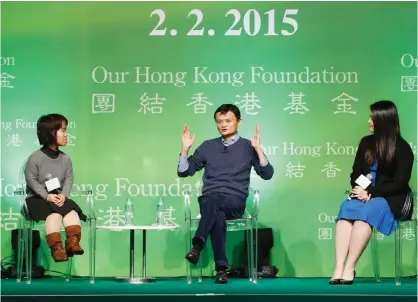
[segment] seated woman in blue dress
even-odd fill
[[[390,101],[378,101],[370,106],[369,130],[374,133],[361,139],[350,176],[352,189],[350,198],[345,199],[341,205],[339,214],[336,220],[335,252],[336,256],[335,270],[329,284],[352,284],[355,277],[355,266],[359,258],[366,247],[372,235],[372,228],[376,228],[382,234],[388,236],[397,228],[397,220],[408,218],[412,215],[412,207],[408,207],[405,202],[408,194],[411,190],[409,184],[413,165],[414,157],[411,147],[401,136],[397,109],[394,103]],[[366,176],[372,174],[372,183],[364,189],[355,182],[360,175]]]

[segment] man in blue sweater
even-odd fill
[[[228,262],[225,249],[226,233],[226,219],[232,219],[241,218],[244,212],[247,198],[251,171],[252,166],[261,178],[267,180],[272,178],[274,171],[273,167],[268,161],[260,145],[259,130],[257,125],[254,137],[250,140],[240,137],[237,131],[241,121],[240,110],[234,104],[223,104],[215,111],[214,118],[221,137],[204,141],[195,151],[193,155],[187,157],[195,138],[190,136],[190,126],[185,125],[182,136],[182,151],[180,155],[178,167],[178,177],[192,176],[198,171],[204,168],[202,195],[198,199],[200,208],[201,220],[192,242],[193,247],[187,254],[185,258],[192,264],[196,264],[209,234],[211,238],[217,274],[215,283],[227,284],[227,276]]]

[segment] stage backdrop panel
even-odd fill
[[[253,173],[250,186],[261,191],[260,227],[273,228],[274,246],[271,252],[271,263],[280,270],[280,276],[293,277],[331,276],[333,270],[335,225],[334,221],[349,184],[349,175],[360,138],[368,134],[369,104],[380,99],[394,100],[399,108],[402,135],[417,153],[417,4],[412,2],[355,2],[351,3],[279,2],[118,2],[56,2],[8,3],[1,4],[1,202],[2,257],[11,255],[11,230],[17,227],[19,201],[13,194],[22,162],[39,146],[36,135],[36,121],[42,114],[59,112],[69,119],[69,144],[64,150],[73,160],[75,189],[92,188],[98,225],[121,225],[124,220],[124,203],[130,195],[135,207],[135,223],[150,224],[155,222],[156,205],[160,196],[165,200],[167,222],[181,226],[177,231],[148,233],[148,274],[155,276],[180,276],[186,273],[183,190],[201,187],[200,175],[180,180],[176,173],[183,126],[188,123],[196,139],[191,152],[203,141],[218,136],[212,113],[223,103],[236,103],[242,111],[241,136],[249,138],[259,124],[262,146],[276,173],[270,181],[263,181]],[[120,276],[129,274],[129,232],[101,231],[97,233],[97,276]],[[416,274],[416,260],[413,253],[415,231],[411,226],[403,233],[404,275]],[[394,275],[394,238],[380,236],[381,275]],[[239,265],[239,255],[244,234],[228,234],[228,253],[232,267]],[[74,260],[74,273],[83,276],[88,274],[88,235],[83,225],[82,245],[87,253]],[[373,272],[369,247],[359,262],[357,272],[359,276],[371,276]],[[50,270],[64,271],[65,265],[53,263],[44,241],[41,250],[42,265]],[[141,268],[141,235],[137,234],[136,272]],[[75,194],[74,199],[87,211],[86,199]],[[206,263],[205,273],[210,274],[214,266],[211,260]],[[416,165],[410,185],[416,190]],[[210,249],[206,258],[211,259]]]

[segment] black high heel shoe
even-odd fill
[[[329,281],[329,285],[336,285],[341,284],[341,279],[332,279]]]
[[[354,273],[353,280],[349,280],[341,279],[340,284],[345,285],[352,285],[354,282],[354,280],[356,276],[356,271],[354,271]]]

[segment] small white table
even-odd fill
[[[128,226],[122,225],[124,226],[97,226],[96,229],[101,229],[118,231],[125,230],[130,230],[130,263],[129,278],[118,278],[117,280],[121,282],[134,283],[150,283],[154,281],[154,278],[147,278],[146,275],[146,231],[149,230],[157,231],[166,230],[173,230],[178,228],[180,226],[174,225],[136,225]],[[142,278],[134,278],[134,262],[135,240],[135,230],[142,230],[143,234],[143,239],[142,262]]]

